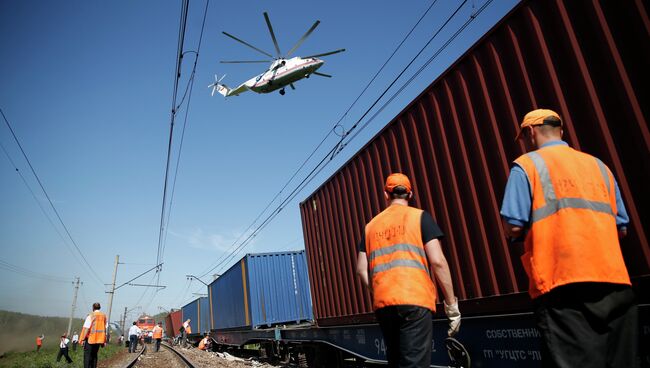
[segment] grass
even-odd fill
[[[28,352],[13,352],[4,354],[0,359],[0,367],[5,368],[83,368],[83,346],[78,346],[76,352],[70,348],[69,354],[74,363],[68,364],[63,356],[60,362],[56,362],[56,358],[59,348],[44,348],[39,352],[34,351]],[[119,346],[115,344],[110,344],[99,350],[99,362],[119,352],[124,350],[123,345]]]

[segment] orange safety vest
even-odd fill
[[[99,311],[94,311],[91,315],[91,324],[90,328],[82,328],[80,337],[80,341],[84,341],[87,336],[89,344],[104,344],[106,341],[106,315]]]
[[[161,339],[162,337],[163,330],[162,327],[158,326],[155,326],[153,330],[153,338],[156,339]]]
[[[201,340],[198,347],[201,350],[205,350],[206,348],[206,341],[207,339],[205,338]]]
[[[191,334],[191,327],[189,323],[188,322],[186,327],[184,324],[186,334],[189,334],[187,335]]]
[[[371,220],[366,226],[365,231],[366,251],[369,261],[369,272],[371,276],[373,293],[373,306],[375,310],[388,306],[399,305],[416,305],[435,311],[436,292],[435,287],[430,275],[426,254],[421,235],[421,222],[422,210],[404,205],[395,204],[390,206]]]
[[[37,336],[36,341],[37,346],[41,346],[42,344],[42,338],[38,337]]]
[[[531,226],[525,237],[525,252],[521,259],[529,278],[529,293],[534,299],[560,285],[581,282],[601,282],[631,285],[619,243],[615,217],[617,212],[614,178],[609,169],[598,159],[564,145],[553,145],[521,156],[515,161],[527,174],[532,196]]]

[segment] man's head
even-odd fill
[[[158,322],[158,326],[162,326],[162,322]]]
[[[95,302],[92,307],[93,309],[93,311],[98,310],[102,307],[101,306],[99,302]]]
[[[563,132],[563,123],[560,117],[555,111],[547,109],[536,109],[525,115],[520,126],[520,130],[516,138],[518,139],[523,137],[526,143],[532,147],[530,147],[536,149],[548,141],[561,139]]]
[[[412,187],[409,178],[405,175],[401,173],[394,173],[389,175],[386,179],[384,190],[386,194],[388,200],[400,199],[409,200],[412,196]]]
[[[136,321],[134,321],[133,323],[134,327],[136,325]]]

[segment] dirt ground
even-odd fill
[[[202,351],[193,347],[188,349],[182,348],[177,348],[177,350],[190,360],[197,368],[248,368],[252,367],[259,368],[278,368],[283,367],[260,362],[253,359],[244,359],[235,357],[229,354]]]

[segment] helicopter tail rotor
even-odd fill
[[[209,85],[208,88],[212,88],[211,96],[214,96],[215,91],[219,93],[225,97],[227,97],[227,96],[231,89],[224,84],[220,82],[225,78],[226,74],[224,74],[220,79],[215,73],[215,82]]]

